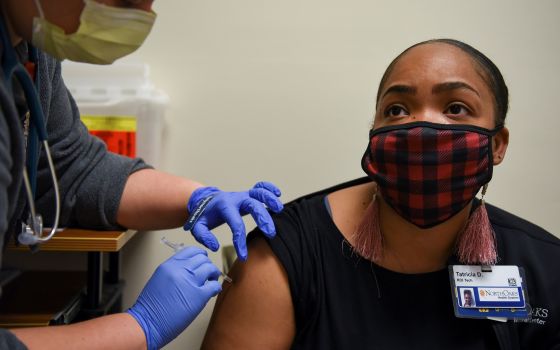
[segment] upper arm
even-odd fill
[[[232,284],[225,282],[222,291],[218,297],[210,323],[202,345],[202,349],[290,349],[295,333],[295,319],[287,274],[267,243],[262,237],[253,240],[249,245],[249,258],[246,262],[236,261],[229,275],[234,280]]]
[[[65,85],[61,73],[60,63],[43,54],[40,58],[40,94],[44,97],[41,102],[47,123],[47,130],[50,151],[57,175],[61,200],[60,225],[99,229],[107,229],[119,227],[116,218],[119,204],[124,187],[130,173],[147,166],[138,159],[132,159],[109,152],[102,141],[90,134],[81,120],[77,105]],[[52,224],[52,219],[55,215],[54,196],[51,177],[45,153],[41,152],[37,177],[37,194],[36,205],[43,214],[46,224]]]

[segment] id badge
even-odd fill
[[[531,308],[529,304],[523,269],[513,265],[501,266],[457,265],[451,265],[449,269],[455,315],[461,318],[487,318],[502,321],[517,319],[528,319],[531,315]]]

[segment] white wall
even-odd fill
[[[150,63],[154,85],[165,90],[171,97],[162,163],[165,170],[230,190],[247,188],[260,179],[273,181],[283,188],[285,200],[362,175],[359,161],[367,143],[368,127],[373,114],[376,88],[382,73],[392,58],[413,43],[431,38],[450,37],[466,41],[488,55],[502,70],[511,92],[511,107],[507,122],[512,137],[505,162],[497,168],[487,196],[489,201],[559,234],[560,188],[555,177],[559,173],[560,117],[557,106],[560,74],[560,2],[556,0],[523,1],[513,0],[428,1],[318,0],[197,0],[165,0],[154,3],[159,16],[153,32],[142,49],[131,58]],[[129,283],[126,300],[130,303],[157,264],[170,254],[157,242],[160,232],[134,242],[125,252],[125,270]],[[211,312],[211,304],[192,326],[167,348],[172,349],[195,349],[199,346]],[[188,236],[180,230],[164,233],[177,240]],[[229,232],[223,228],[217,230],[223,243],[229,242]],[[220,257],[214,253],[214,260],[221,265]]]

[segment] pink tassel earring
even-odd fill
[[[354,251],[361,256],[376,263],[379,263],[382,257],[383,249],[383,239],[379,224],[379,208],[375,194],[372,201],[368,206],[363,218],[354,235],[355,240],[354,243]]]
[[[497,261],[497,254],[496,249],[495,234],[490,223],[485,205],[484,196],[486,192],[488,184],[484,184],[482,191],[482,198],[479,207],[471,214],[466,226],[461,234],[457,243],[457,255],[460,262],[466,264],[494,265]]]

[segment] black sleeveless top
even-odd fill
[[[296,333],[291,349],[500,349],[495,329],[499,322],[487,320],[464,319],[455,317],[450,284],[447,270],[418,274],[402,274],[385,269],[355,254],[333,222],[324,202],[325,192],[332,192],[337,188],[297,200],[287,206],[282,213],[274,217],[277,236],[268,242],[274,253],[280,261],[288,276],[295,316]],[[560,336],[552,340],[552,334],[560,334],[557,314],[553,321],[549,317],[547,327],[534,327],[530,324],[523,324],[527,332],[521,331],[518,338],[518,324],[510,322],[497,326],[505,329],[501,342],[503,348],[504,341],[516,343],[512,348],[517,348],[520,338],[525,338],[532,348],[546,348],[560,340]],[[508,331],[508,327],[514,327],[516,335],[509,339]],[[558,310],[558,301],[554,299],[554,307]],[[554,251],[558,253],[558,246],[553,246]],[[251,236],[259,234],[257,229]],[[554,237],[552,243],[558,243]]]

